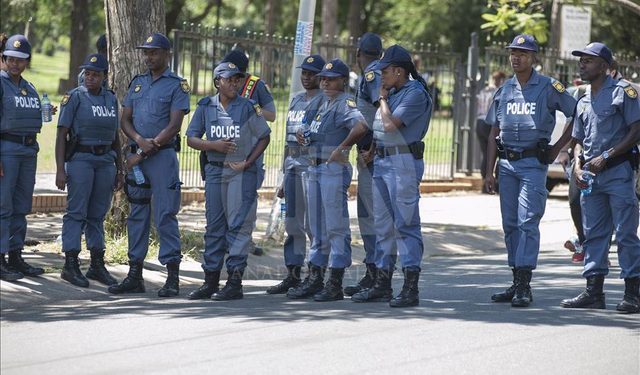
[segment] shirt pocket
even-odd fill
[[[153,115],[161,117],[168,117],[170,113],[171,101],[171,95],[159,95],[151,98],[149,106],[150,106],[149,110]]]

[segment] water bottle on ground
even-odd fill
[[[580,191],[583,193],[581,194],[586,195],[592,192],[592,187],[595,175],[593,172],[588,171],[588,165],[585,165],[584,170],[582,173],[582,179],[586,181],[589,185],[590,186],[586,189]]]
[[[139,167],[139,165],[134,165],[132,169],[136,183],[136,184],[140,185],[145,183],[145,179],[144,175]]]
[[[281,201],[281,211],[280,215],[281,220],[285,220],[286,216],[286,205],[285,198],[282,198]]]
[[[51,102],[46,93],[44,93],[43,96],[41,103],[41,107],[42,119],[43,122],[51,122],[52,120],[52,107]]]
[[[301,131],[305,141],[303,144],[303,146],[309,146],[310,144],[310,132],[311,134],[310,128],[307,123],[305,118],[302,119]]]

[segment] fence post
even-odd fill
[[[463,135],[463,152],[466,163],[466,175],[470,176],[473,172],[474,147],[475,143],[473,137],[475,133],[475,124],[477,108],[477,96],[479,65],[479,50],[478,43],[479,37],[478,32],[471,33],[471,45],[468,50],[467,78],[469,82],[469,95],[467,96],[468,104],[468,115],[467,124],[464,128]]]

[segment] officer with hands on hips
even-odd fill
[[[129,245],[129,274],[122,283],[110,287],[109,292],[116,294],[145,292],[144,281],[142,275],[143,263],[148,250],[151,219],[151,200],[153,199],[154,222],[160,239],[159,259],[160,263],[167,266],[168,276],[165,285],[157,293],[161,298],[179,295],[179,265],[182,257],[178,223],[176,216],[179,211],[181,198],[178,161],[176,151],[177,142],[176,137],[180,129],[184,115],[188,113],[190,105],[189,96],[190,89],[187,81],[171,71],[168,65],[171,54],[171,43],[163,34],[155,33],[146,39],[145,44],[136,48],[144,50],[145,62],[150,71],[134,77],[130,84],[129,91],[123,104],[122,129],[131,141],[131,152],[127,159],[128,168],[132,168],[137,165],[144,176],[144,183],[138,185],[132,172],[127,176],[125,188],[131,205],[131,211],[127,219],[127,225]]]
[[[624,299],[616,307],[619,312],[640,313],[640,241],[638,237],[639,214],[638,201],[634,189],[634,167],[637,168],[637,153],[634,160],[633,148],[640,140],[640,104],[637,91],[628,83],[611,78],[607,73],[612,61],[612,52],[605,44],[594,42],[579,50],[573,51],[572,55],[580,57],[580,78],[590,83],[590,87],[579,100],[574,114],[573,137],[577,143],[577,152],[583,150],[582,157],[576,161],[574,170],[578,186],[582,190],[589,189],[589,184],[582,177],[583,168],[595,174],[591,193],[582,194],[580,200],[582,211],[584,233],[586,240],[583,245],[585,253],[583,277],[587,279],[586,290],[575,298],[562,300],[561,306],[567,308],[586,308],[605,309],[604,280],[609,271],[607,258],[612,231],[615,227],[621,275],[625,282]]]
[[[373,68],[381,71],[381,86],[378,100],[379,107],[374,120],[373,128],[376,148],[369,151],[375,153],[374,164],[374,216],[376,232],[376,276],[374,285],[355,294],[351,299],[355,302],[388,302],[391,307],[417,306],[419,302],[418,284],[423,250],[419,204],[420,196],[419,187],[424,171],[424,145],[422,141],[428,129],[433,108],[433,102],[427,88],[426,82],[416,70],[409,52],[399,45],[393,45],[386,50],[382,58]],[[404,277],[403,290],[393,299],[391,281],[398,255],[399,251]]]
[[[105,246],[104,219],[110,207],[113,189],[120,190],[124,183],[124,174],[119,137],[117,133],[119,125],[118,114],[118,102],[114,95],[102,85],[107,78],[108,62],[104,55],[96,53],[88,56],[81,68],[84,73],[84,84],[66,94],[61,103],[61,112],[58,122],[58,130],[56,142],[56,161],[57,165],[56,184],[60,190],[68,189],[66,213],[63,218],[62,235],[62,250],[65,255],[65,263],[60,277],[76,286],[89,287],[87,278],[96,280],[106,285],[118,284],[105,267],[104,258]],[[78,258],[81,248],[81,237],[84,228],[87,246],[91,254],[91,263],[85,277],[80,271]]]
[[[487,145],[487,168],[484,183],[486,191],[493,195],[495,186],[494,167],[498,156],[501,213],[509,264],[513,274],[513,284],[504,292],[494,294],[491,299],[497,302],[510,302],[513,307],[527,307],[532,300],[530,284],[532,272],[536,267],[540,244],[539,224],[545,210],[547,196],[546,179],[549,164],[554,161],[562,148],[571,138],[569,126],[554,146],[548,145],[555,125],[555,114],[558,109],[568,117],[572,116],[576,101],[566,91],[564,86],[557,80],[537,73],[534,68],[537,61],[538,44],[531,35],[518,35],[506,49],[510,49],[510,62],[515,74],[498,89],[485,121],[493,126]]]
[[[309,224],[306,194],[308,190],[309,147],[298,145],[296,134],[304,121],[308,126],[315,116],[320,105],[326,97],[319,87],[320,77],[317,76],[325,64],[325,60],[319,55],[306,56],[300,66],[301,72],[300,78],[304,91],[296,95],[291,101],[287,115],[286,126],[286,139],[283,186],[279,189],[278,194],[280,198],[285,198],[286,211],[285,228],[287,235],[284,245],[284,259],[288,272],[284,280],[278,284],[267,289],[267,294],[283,294],[293,287],[297,287],[301,281],[301,269],[304,263],[306,251],[306,237],[312,240]]]
[[[39,148],[36,135],[41,132],[42,124],[41,102],[36,88],[21,75],[31,62],[31,45],[24,35],[13,35],[7,41],[1,58],[7,69],[0,71],[0,237],[0,276],[1,280],[14,281],[25,276],[37,276],[44,273],[44,269],[33,267],[25,262],[22,256],[27,228],[26,216],[31,210],[36,175],[37,155]],[[52,105],[52,113],[56,113],[57,107]],[[9,260],[5,260],[7,252]]]
[[[352,168],[348,160],[350,148],[365,135],[367,128],[364,118],[356,108],[356,103],[345,90],[349,76],[349,68],[342,60],[335,59],[328,62],[317,76],[321,77],[321,88],[327,97],[310,125],[310,158],[308,203],[312,244],[309,255],[309,276],[299,287],[290,289],[287,293],[287,298],[298,299],[313,297],[315,301],[332,301],[344,299],[342,284],[345,269],[351,265],[351,238],[347,200],[347,190],[351,183]],[[330,275],[325,288],[324,282],[324,272],[329,265]],[[300,145],[307,142],[300,130],[297,135]]]
[[[202,286],[188,295],[188,299],[202,299],[211,298],[218,301],[243,299],[242,277],[246,267],[256,211],[258,182],[256,161],[269,144],[271,131],[264,118],[260,105],[246,98],[238,96],[239,82],[244,75],[233,63],[221,63],[214,71],[214,83],[219,92],[216,96],[201,99],[187,131],[189,146],[202,151],[206,151],[208,162],[205,166],[206,225],[204,263],[205,280]],[[228,278],[225,287],[220,290],[218,285],[226,249],[229,253],[226,262]],[[258,139],[254,146],[254,138]],[[200,138],[206,134],[206,139]]]
[[[373,174],[374,166],[373,159],[374,153],[368,152],[375,145],[372,128],[376,113],[379,106],[378,100],[381,84],[380,71],[374,68],[382,53],[382,42],[379,36],[373,33],[365,33],[359,39],[356,57],[361,73],[356,99],[357,108],[365,118],[369,129],[366,135],[357,142],[358,157],[357,162],[358,171],[357,210],[359,227],[364,246],[366,271],[364,277],[355,285],[345,287],[344,292],[348,297],[362,290],[373,286],[375,278],[375,246],[376,240],[374,224],[373,195]]]

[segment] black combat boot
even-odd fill
[[[533,299],[531,290],[530,283],[532,276],[532,270],[520,268],[516,269],[516,290],[513,298],[511,302],[512,307],[528,307]]]
[[[342,285],[345,269],[343,268],[329,268],[329,277],[325,286],[323,290],[318,293],[314,295],[314,300],[320,302],[331,301],[344,300],[344,295]]]
[[[243,270],[232,270],[228,269],[227,271],[228,275],[227,282],[225,286],[218,292],[214,293],[211,298],[212,300],[219,301],[235,300],[243,298],[243,293],[242,282]]]
[[[353,295],[351,300],[355,302],[389,302],[393,297],[393,290],[391,287],[391,281],[393,273],[393,269],[387,270],[376,268],[374,285],[370,288],[365,289]]]
[[[513,277],[513,281],[512,285],[503,292],[494,294],[492,295],[491,300],[495,301],[496,302],[511,302],[515,294],[516,286],[516,269],[512,268]]]
[[[205,277],[203,285],[197,289],[188,294],[187,299],[191,300],[210,299],[215,292],[216,294],[219,290],[219,283],[221,271],[204,271]]]
[[[80,270],[80,265],[78,257],[80,250],[74,250],[65,252],[65,263],[61,273],[61,278],[69,282],[74,285],[81,287],[89,287],[89,282]]]
[[[394,307],[404,307],[419,306],[419,297],[418,284],[420,273],[420,271],[413,271],[403,270],[404,274],[404,283],[403,288],[398,296],[389,301],[389,306]]]
[[[634,277],[632,278],[625,278],[625,292],[623,301],[619,303],[616,307],[617,311],[632,313],[636,313],[640,312],[640,277]]]
[[[95,280],[103,284],[108,286],[117,284],[117,280],[109,273],[105,266],[104,257],[104,250],[91,250],[91,261],[89,269],[86,273],[86,277],[89,279]]]
[[[348,296],[352,296],[357,293],[365,289],[373,287],[375,283],[376,266],[372,263],[368,263],[366,266],[366,272],[363,278],[355,285],[346,286],[344,289],[344,294]]]
[[[143,262],[129,262],[130,269],[126,278],[119,284],[109,286],[108,291],[113,294],[136,293],[145,293],[146,291],[142,275],[143,269]]]
[[[301,266],[291,265],[287,267],[288,271],[288,275],[284,278],[282,282],[267,289],[267,294],[282,294],[287,293],[290,288],[298,287],[301,283]]]
[[[578,308],[601,309],[606,309],[605,300],[605,295],[603,292],[603,286],[605,275],[593,275],[586,278],[587,280],[587,284],[586,289],[575,298],[561,300],[561,307],[568,308]]]
[[[301,285],[295,288],[291,288],[286,295],[288,298],[295,299],[303,299],[312,297],[316,294],[320,292],[324,289],[324,275],[327,268],[320,267],[310,264],[309,265],[309,274],[307,278]]]
[[[34,267],[25,262],[22,256],[22,250],[14,250],[9,252],[9,257],[8,262],[11,267],[25,276],[38,276],[44,274],[44,268]]]
[[[175,260],[166,264],[166,266],[168,273],[166,281],[164,285],[158,292],[158,297],[171,297],[179,295],[179,273],[180,261],[175,261]]]
[[[5,254],[3,252],[0,259],[0,279],[7,281],[14,281],[23,278],[23,274],[16,270],[7,262],[5,258]]]

